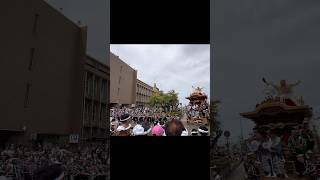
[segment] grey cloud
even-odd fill
[[[232,131],[234,138],[240,134],[240,112],[249,111],[253,110],[256,103],[260,101],[264,98],[262,91],[264,86],[260,78],[264,77],[275,82],[283,78],[291,82],[298,80],[302,81],[301,85],[296,88],[297,94],[303,95],[306,102],[312,106],[320,106],[320,97],[319,95],[320,87],[317,83],[320,79],[320,60],[319,46],[320,44],[320,20],[319,1],[306,1],[290,0],[279,1],[275,0],[267,1],[259,1],[247,0],[243,1],[229,0],[225,1],[215,1],[212,5],[211,40],[214,44],[211,54],[214,54],[212,76],[213,74],[213,92],[214,98],[221,100],[220,117],[224,128]],[[245,133],[245,135],[249,133],[253,125],[250,120],[242,119]]]

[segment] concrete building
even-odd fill
[[[92,139],[102,139],[106,138],[108,127],[109,122],[106,118],[110,116],[108,109],[110,108],[108,106],[110,82],[109,77],[110,70],[108,66],[96,60],[89,56],[88,55],[85,64],[85,77],[83,103],[84,111],[83,109],[82,133],[81,137],[85,140]]]
[[[110,75],[110,100],[111,106],[121,105],[128,106],[133,106],[131,105],[140,106],[147,106],[150,98],[152,94],[159,91],[159,90],[155,83],[153,87],[142,81],[137,78],[137,70],[134,69],[129,65],[122,60],[118,56],[111,52],[110,53],[110,68],[111,66]]]
[[[136,106],[147,106],[149,102],[150,98],[152,95],[154,91],[153,87],[149,85],[138,79],[137,81],[137,85],[136,90],[137,88],[136,95]]]
[[[86,42],[87,28],[78,26],[42,0],[30,0],[26,1],[16,0],[8,0],[1,3],[0,10],[2,14],[0,18],[1,23],[0,34],[1,43],[0,48],[0,81],[4,83],[1,87],[0,100],[0,142],[15,141],[25,142],[31,140],[37,140],[50,139],[58,141],[68,141],[71,134],[75,134],[84,138],[96,136],[100,137],[102,132],[105,131],[107,123],[103,124],[103,115],[109,112],[102,109],[108,105],[108,86],[109,78],[107,66],[94,60],[86,55]],[[86,78],[92,72],[92,79],[103,87],[101,91],[106,91],[106,95],[94,93],[91,99],[84,98],[85,92]],[[85,113],[84,108],[89,104],[97,109],[93,110],[95,114],[99,111],[98,116]],[[87,114],[95,120],[87,120],[83,117]],[[91,84],[97,91],[96,83]]]
[[[111,106],[119,105],[130,106],[135,104],[136,102],[136,93],[137,75],[137,71],[131,67],[122,60],[117,56],[111,52],[110,53],[110,100]]]

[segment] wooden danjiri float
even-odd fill
[[[209,117],[208,118],[209,113],[206,111],[209,111],[209,105],[207,102],[207,96],[202,90],[200,87],[198,87],[194,89],[194,90],[190,95],[190,96],[185,98],[189,100],[188,111],[188,115],[187,122],[192,124],[201,125],[207,125]]]
[[[281,80],[279,85],[268,82],[263,78],[263,80],[269,90],[265,99],[261,103],[257,104],[254,110],[249,112],[240,113],[241,116],[252,120],[255,124],[252,137],[246,140],[247,148],[247,155],[245,159],[244,164],[248,179],[318,179],[320,174],[320,158],[316,148],[316,135],[311,129],[309,124],[312,114],[312,108],[304,103],[302,97],[294,98],[292,94],[292,88],[301,82],[293,84],[287,84],[285,80]]]

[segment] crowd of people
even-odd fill
[[[320,176],[320,154],[314,153],[315,144],[315,140],[312,133],[308,128],[308,125],[306,124],[296,126],[292,129],[273,130],[269,130],[261,132],[255,132],[254,136],[247,140],[248,152],[246,167],[248,174],[278,177],[286,177],[290,174],[297,174],[300,176]]]
[[[125,113],[130,114],[130,116],[135,117],[146,116],[153,117],[162,116],[163,114],[161,109],[159,108],[140,107],[134,107],[130,108],[126,107],[123,107],[119,108],[112,108],[111,111],[111,117],[118,119],[121,118],[119,117]]]
[[[205,101],[203,101],[199,104],[191,104],[191,103],[187,105],[187,115],[189,119],[192,118],[200,118],[204,117],[209,119],[209,104]]]
[[[140,135],[149,136],[207,136],[209,132],[207,126],[201,126],[197,129],[193,129],[189,131],[183,124],[180,117],[167,114],[160,110],[155,108],[130,108],[122,107],[124,108],[112,109],[111,112],[111,128],[110,126],[111,135],[120,136],[142,136]]]
[[[2,150],[0,156],[0,177],[5,177],[9,179],[60,179],[97,179],[105,177],[107,174],[107,156],[105,146],[106,145],[98,144],[68,146],[70,145],[63,146],[51,145],[44,146],[40,145],[36,146],[16,145],[11,144]]]

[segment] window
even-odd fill
[[[29,107],[30,95],[30,89],[31,85],[32,84],[28,83],[26,85],[25,97],[24,106],[25,108]]]
[[[93,115],[92,120],[93,121],[95,121],[96,117],[96,104],[94,104],[93,106],[93,110],[92,117]]]
[[[100,110],[100,117],[99,121],[102,121],[102,119],[104,115],[103,110],[103,105]]]
[[[94,83],[94,92],[96,97],[99,97],[99,79],[97,78],[95,78]]]
[[[89,101],[86,101],[85,108],[85,121],[88,122],[90,114],[90,111],[89,113],[90,109],[90,106]]]
[[[96,121],[98,120],[99,116],[99,111],[98,104],[95,103],[94,106],[94,116],[93,120]]]
[[[29,66],[28,68],[31,72],[33,63],[34,55],[35,48],[31,48],[30,51],[30,53]]]
[[[119,85],[121,81],[121,75],[119,78]]]
[[[120,70],[120,74],[122,71],[123,67],[121,65]]]
[[[101,107],[100,116],[100,120],[102,123],[104,119],[105,121],[107,116],[106,112],[106,108],[107,110],[106,105],[102,105]]]
[[[92,104],[91,101],[88,105],[89,108],[88,113],[88,120],[91,121],[93,115],[92,114]]]
[[[117,94],[119,97],[120,89],[120,88],[118,88]]]
[[[33,31],[34,36],[37,32],[37,28],[38,24],[39,14],[35,14],[34,18]]]
[[[93,80],[92,75],[93,74],[89,73],[87,75],[87,85],[86,86],[87,90],[86,88],[87,94],[90,98],[92,95],[92,87],[93,89],[92,85],[93,81],[92,83]]]
[[[102,99],[105,99],[106,97],[107,92],[106,87],[106,80],[102,80],[101,89],[101,93]]]

